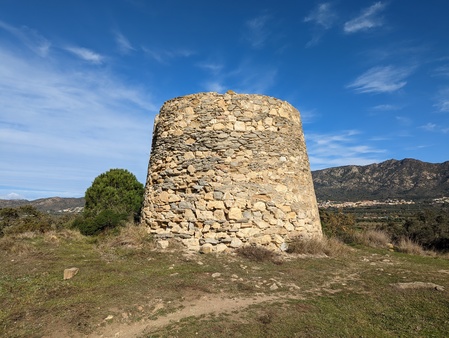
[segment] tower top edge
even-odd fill
[[[168,100],[164,102],[164,105],[173,102],[183,100],[188,100],[210,98],[217,98],[215,99],[221,98],[226,99],[247,99],[247,100],[251,99],[255,100],[256,99],[269,99],[274,100],[278,102],[289,103],[287,104],[292,105],[288,102],[275,97],[263,94],[253,93],[237,93],[231,90],[229,90],[223,94],[216,92],[201,92],[188,94],[176,97]]]

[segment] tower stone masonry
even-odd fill
[[[193,94],[166,101],[155,120],[151,153],[141,219],[164,247],[167,239],[178,238],[188,249],[206,252],[221,251],[246,245],[262,245],[273,250],[286,250],[290,239],[299,236],[306,238],[320,238],[322,233],[318,210],[299,112],[289,103],[267,96],[251,94],[237,94],[229,90],[225,95],[212,92]]]

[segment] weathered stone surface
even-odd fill
[[[243,242],[238,238],[233,238],[230,244],[228,245],[232,248],[238,248],[242,246],[243,244]]]
[[[158,248],[162,249],[166,249],[169,245],[169,242],[166,240],[158,240],[157,243]]]
[[[66,280],[73,278],[79,272],[79,268],[73,267],[64,270],[63,279]]]
[[[216,251],[217,253],[224,252],[226,251],[228,247],[227,246],[227,245],[223,243],[219,243],[216,247]]]
[[[200,248],[200,252],[205,254],[210,253],[213,251],[213,245],[209,243],[207,243],[203,244]]]
[[[252,244],[261,245],[268,245],[271,241],[271,236],[269,235],[261,235],[263,236],[252,237],[249,242]]]
[[[175,236],[190,250],[200,250],[205,245],[204,250],[225,251],[225,246],[235,248],[249,243],[285,251],[285,242],[291,234],[312,238],[322,236],[321,228],[299,112],[288,103],[277,99],[260,95],[249,95],[230,92],[223,95],[215,93],[201,93],[176,98],[165,103],[155,121],[152,150],[149,165],[142,219],[158,237],[160,241]]]

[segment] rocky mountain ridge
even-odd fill
[[[30,201],[21,199],[9,200],[0,199],[0,208],[11,207],[18,207],[24,205],[31,205],[40,211],[44,212],[53,213],[74,213],[81,212],[84,206],[85,201],[84,197],[78,198],[71,198],[51,197],[49,198],[43,198]]]
[[[442,163],[432,163],[424,162],[414,159],[397,160],[393,159],[378,163],[362,166],[351,165],[318,170],[312,172],[316,195],[318,200],[350,201],[371,200],[402,199],[421,200],[449,196],[449,161]]]

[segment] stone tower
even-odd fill
[[[322,234],[318,210],[299,112],[289,103],[268,96],[239,94],[230,91],[225,94],[211,93],[200,93],[176,98],[165,102],[155,120],[152,147],[147,179],[142,219],[163,245],[168,238],[178,238],[191,250],[220,251],[245,245],[263,245],[271,249],[285,250],[289,239],[297,236],[321,238]]]

